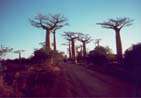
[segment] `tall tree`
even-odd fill
[[[57,14],[53,15],[50,14],[46,16],[41,14],[37,15],[33,20],[30,19],[31,24],[35,27],[40,28],[41,28],[46,31],[45,46],[47,51],[49,52],[51,50],[50,43],[50,35],[53,30],[57,28],[59,29],[60,28],[64,26],[65,24],[66,26],[66,21],[67,19],[63,16],[61,14]]]
[[[13,52],[19,55],[19,59],[23,58],[21,56],[22,51],[23,52],[25,52],[25,50],[16,50]]]
[[[103,28],[112,29],[115,31],[116,39],[116,48],[117,50],[116,49],[117,53],[117,59],[119,63],[121,62],[122,58],[122,44],[121,39],[120,32],[123,27],[126,27],[132,25],[132,21],[134,21],[130,19],[126,17],[124,18],[109,19],[108,21],[101,23],[97,23],[97,24],[102,26]]]
[[[53,35],[53,44],[54,48],[53,46],[55,52],[57,50],[56,47],[56,30],[58,29],[54,29],[53,33],[52,31]]]
[[[69,58],[71,59],[72,58],[72,54],[71,45],[71,41],[69,40],[68,39],[69,43],[69,49],[68,47],[69,51]]]
[[[87,34],[79,33],[79,35],[78,40],[82,42],[83,50],[83,56],[85,57],[87,52],[86,48],[86,44],[90,43],[92,41],[91,37]]]
[[[57,27],[52,31],[53,35],[53,45],[54,51],[57,51],[56,44],[56,30],[61,28],[62,27]],[[67,25],[67,24],[66,23],[66,25]]]
[[[76,58],[75,47],[75,39],[79,38],[78,37],[78,33],[74,32],[64,32],[63,37],[64,35],[65,39],[70,40],[71,44],[71,48],[72,58],[75,62]]]

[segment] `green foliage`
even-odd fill
[[[35,63],[37,61],[39,61],[39,63],[46,61],[48,61],[48,63],[51,62],[53,64],[55,64],[63,60],[64,59],[64,55],[63,57],[64,53],[62,52],[54,51],[52,50],[48,52],[48,51],[45,50],[47,49],[42,48],[38,50],[35,50],[34,53],[34,57],[33,58],[35,59]],[[51,61],[50,62],[50,60],[51,60]]]
[[[108,60],[111,61],[115,61],[115,54],[113,54],[111,49],[107,46],[108,47],[98,46],[95,48],[95,52],[96,51],[100,54],[105,55]]]
[[[94,50],[98,52],[100,54],[106,55],[111,54],[112,54],[112,50],[108,47],[98,46],[97,47],[96,46]]]
[[[111,56],[108,56],[112,54],[112,53],[110,48],[108,47],[98,46],[96,47],[95,48],[95,49],[91,51],[90,52],[88,55],[88,61],[93,63],[96,64],[100,65],[105,64],[109,62],[109,57]]]

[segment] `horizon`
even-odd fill
[[[108,46],[113,50],[114,54],[116,50],[115,41],[115,34],[113,30],[105,29],[106,28],[101,28],[101,26],[95,24],[97,23],[105,21],[110,18],[123,17],[128,17],[134,20],[132,25],[123,29],[121,32],[121,37],[122,41],[123,51],[130,47],[134,44],[141,42],[141,37],[140,39],[141,33],[140,25],[141,23],[141,13],[139,13],[141,8],[140,4],[141,2],[140,0],[117,0],[119,1],[110,0],[106,2],[103,1],[105,0],[73,0],[69,1],[61,0],[60,1],[54,0],[43,0],[39,1],[31,0],[0,0],[0,12],[1,10],[0,20],[2,23],[0,26],[1,27],[0,32],[1,36],[0,37],[0,42],[3,46],[7,46],[14,49],[14,50],[21,49],[27,50],[21,55],[24,57],[29,57],[33,52],[34,48],[38,48],[42,46],[38,45],[45,40],[45,34],[44,30],[36,28],[31,25],[29,21],[29,18],[34,18],[37,14],[41,13],[44,15],[48,15],[48,13],[54,14],[59,13],[63,14],[68,20],[69,26],[66,26],[61,29],[57,31],[57,48],[58,50],[66,53],[67,47],[67,46],[60,45],[65,42],[66,42],[61,34],[65,31],[81,32],[85,34],[90,34],[94,40],[95,39],[101,38],[102,40],[100,44],[103,46]],[[10,58],[10,59],[19,57],[18,56],[18,55],[13,53],[9,53],[6,58]],[[88,45],[88,50],[92,50],[95,46],[94,42],[93,42]]]

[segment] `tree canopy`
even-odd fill
[[[119,29],[119,30],[123,28],[124,27],[126,27],[132,25],[133,20],[132,20],[129,18],[125,17],[123,18],[110,19],[107,21],[102,22],[104,23],[97,23],[97,24],[102,26],[103,28],[112,29]]]
[[[60,14],[51,15],[53,14],[46,15],[38,14],[37,17],[36,15],[34,19],[30,19],[31,25],[33,25],[35,27],[40,28],[51,31],[55,29],[58,29],[64,26],[64,25],[68,25],[68,23],[64,22],[68,20],[62,15]]]

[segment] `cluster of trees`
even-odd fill
[[[54,40],[53,39],[54,47],[54,51],[56,51],[56,30],[57,30],[68,24],[67,22],[66,24],[67,19],[63,16],[60,14],[51,15],[51,14],[46,16],[39,14],[41,15],[37,15],[34,19],[30,19],[31,24],[35,27],[40,28],[46,31],[46,36],[45,47],[48,52],[51,50],[50,43],[50,35],[52,32],[53,36]],[[117,60],[120,64],[123,58],[122,48],[122,44],[120,34],[121,29],[123,28],[131,25],[133,20],[130,19],[125,17],[126,18],[122,18],[110,19],[109,20],[102,23],[98,23],[96,24],[100,25],[105,28],[112,29],[115,31],[116,41],[117,56]],[[82,50],[83,56],[86,56],[86,44],[90,42],[91,41],[91,37],[89,35],[81,34],[83,33],[71,32],[64,32],[63,37],[64,35],[67,41],[68,39],[69,51],[69,58],[76,60],[75,59],[76,54],[75,51],[75,40],[78,39],[82,44],[83,49]],[[97,39],[96,42],[96,43],[99,47],[99,41],[102,39]]]
[[[21,53],[25,51],[25,50],[20,49],[22,50],[19,49],[17,50],[12,49],[14,48],[4,47],[1,45],[0,50],[0,60],[2,60],[4,56],[6,56],[7,53],[11,53],[12,52],[16,54],[18,54],[20,60],[22,58],[21,55]]]
[[[118,62],[118,63],[122,63],[123,57],[122,49],[122,45],[120,33],[121,29],[128,26],[132,25],[132,21],[134,21],[130,19],[125,17],[126,18],[122,18],[110,19],[108,21],[101,23],[97,23],[97,24],[102,26],[103,28],[112,29],[115,31],[116,43],[116,50],[117,48],[116,58]],[[70,49],[69,50],[70,52],[69,51],[70,57],[71,58],[75,59],[75,39],[78,39],[81,43],[82,41],[83,51],[84,58],[86,55],[86,44],[90,42],[91,41],[91,37],[89,35],[85,35],[81,33],[69,32],[65,32],[65,34],[64,35],[69,42],[69,49],[70,48],[71,45],[72,48]],[[96,43],[97,46],[100,46],[99,43],[101,39],[97,39],[95,43]]]
[[[69,47],[69,50],[68,48],[69,52],[69,59],[73,59],[71,60],[76,61],[76,51],[78,53],[79,52],[81,56],[86,57],[87,53],[86,46],[86,44],[90,43],[92,40],[92,38],[87,34],[80,33],[76,32],[64,32],[64,34],[63,35],[68,42],[69,44],[68,43]],[[79,41],[83,44],[78,47],[75,46],[76,39],[77,40]],[[80,51],[78,51],[78,48],[80,48]]]
[[[52,33],[53,35],[53,51],[57,51],[56,42],[56,31],[67,25],[68,25],[66,17],[60,14],[56,14],[52,15],[53,14],[45,15],[40,14],[31,19],[30,20],[31,25],[37,28],[41,28],[41,29],[45,30],[46,34],[45,39],[45,46],[44,44],[45,50],[48,54],[49,53],[52,51],[50,43],[51,43],[50,39]],[[64,32],[64,34],[63,35],[68,42],[69,58],[75,61],[76,61],[76,53],[80,54],[79,55],[79,56],[86,57],[87,55],[86,45],[92,41],[92,38],[87,34],[80,33],[76,32]],[[116,58],[119,64],[123,60],[122,45],[120,33],[121,29],[128,26],[132,25],[132,21],[134,21],[130,19],[125,17],[126,18],[122,18],[110,19],[109,20],[102,23],[97,23],[97,24],[102,26],[103,28],[112,29],[115,31],[116,43],[116,48],[117,52],[116,54]],[[95,50],[98,47],[100,47],[99,43],[101,39],[96,39],[95,42],[96,46]],[[17,50],[13,52],[19,54],[19,58],[21,58],[21,53],[25,51],[23,50]],[[75,44],[76,40],[81,42],[82,43],[81,45],[76,47]],[[4,49],[0,51],[4,51],[6,50],[6,52],[3,52],[3,54],[7,52],[7,50],[9,49]],[[0,52],[0,55],[2,55],[2,52]],[[77,50],[80,48],[80,51]]]

